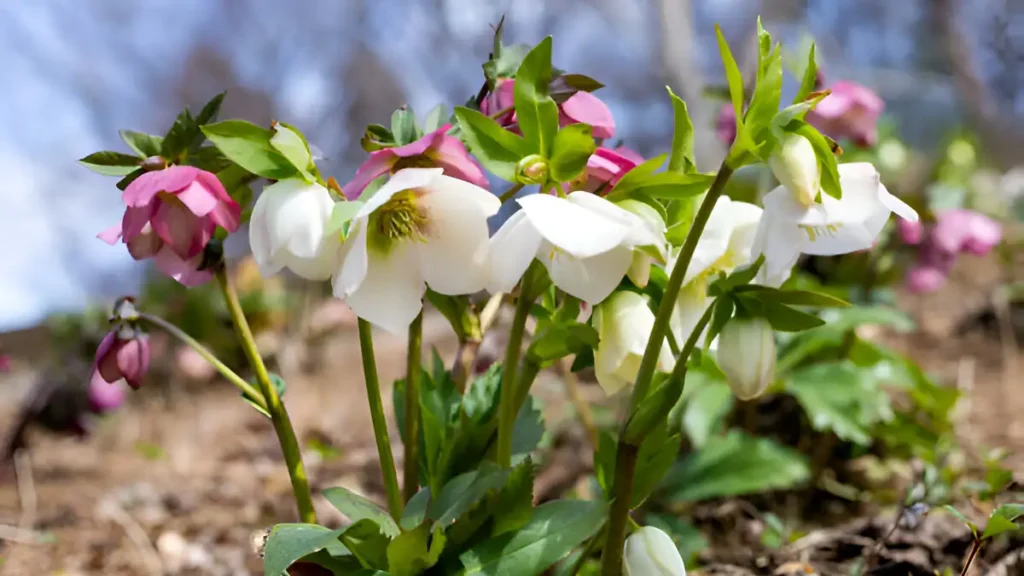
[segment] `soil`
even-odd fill
[[[265,529],[276,522],[296,521],[288,480],[269,421],[246,405],[228,385],[215,380],[201,388],[167,396],[145,390],[132,395],[131,405],[103,421],[88,439],[58,438],[40,431],[31,435],[31,455],[18,459],[21,474],[3,473],[0,487],[0,576],[47,574],[157,575],[162,574],[233,575],[262,574],[262,563],[254,551]],[[947,382],[969,391],[957,431],[971,445],[1006,448],[1018,476],[1024,473],[1024,420],[1013,416],[1024,412],[1019,348],[1002,333],[963,324],[964,319],[988,306],[987,296],[998,279],[984,263],[958,270],[950,287],[928,298],[903,296],[903,306],[920,320],[921,330],[910,335],[881,335]],[[289,384],[285,400],[299,433],[314,490],[340,485],[375,498],[381,498],[376,454],[365,399],[355,330],[348,327],[325,341],[318,367],[310,374],[296,367],[280,370]],[[856,518],[816,532],[770,555],[748,550],[716,551],[704,574],[830,574],[847,559],[867,554],[892,523],[892,516]],[[945,515],[930,515],[920,530],[895,536],[878,554],[876,574],[931,574],[927,567],[962,558],[970,542],[963,529]],[[564,446],[551,451],[537,491],[549,498],[574,486],[591,465],[577,456],[589,450],[579,430],[559,435]],[[20,369],[0,380],[0,424],[8,423],[31,382],[31,361],[21,361]],[[378,365],[385,386],[404,372],[404,339],[379,333],[376,340]],[[425,320],[425,342],[450,359],[455,351],[455,341],[443,319],[433,314]],[[1011,549],[986,550],[975,574],[987,566],[992,574],[1024,574],[1024,568],[992,568],[1001,560],[1010,566]],[[567,411],[559,386],[539,386],[554,400],[546,405],[556,421]],[[336,524],[344,520],[320,497],[316,504],[321,523]],[[582,387],[589,397],[602,397],[595,385]],[[385,406],[391,418],[390,390],[387,386]]]

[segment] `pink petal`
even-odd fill
[[[563,126],[574,123],[581,123],[590,125],[593,129],[593,137],[598,138],[610,138],[614,136],[615,124],[611,111],[599,98],[588,92],[582,91],[576,93],[562,104],[561,111],[564,116],[560,122]]]
[[[926,266],[918,266],[908,271],[906,279],[908,289],[912,292],[917,293],[922,293],[933,292],[941,287],[946,282],[946,275],[938,269]]]
[[[341,188],[348,201],[358,199],[369,183],[382,175],[387,174],[398,159],[393,148],[370,152],[370,158],[358,168],[353,179]]]
[[[108,383],[98,371],[94,369],[90,382],[88,393],[88,399],[91,411],[97,414],[101,414],[117,408],[123,403],[125,396],[125,389],[118,383]]]
[[[160,203],[154,202],[138,208],[131,207],[127,208],[123,217],[121,225],[126,243],[131,241],[144,232],[150,224],[150,221]]]
[[[1002,228],[1000,223],[982,214],[975,213],[970,226],[970,232],[964,244],[964,250],[974,255],[983,256],[989,252],[1001,241],[1002,235]]]
[[[236,232],[240,225],[241,213],[241,207],[230,195],[216,176],[210,172],[200,171],[197,178],[218,200],[217,204],[209,216],[214,223],[230,232]]]
[[[148,369],[150,352],[148,342],[145,336],[124,341],[116,353],[117,365],[128,384],[134,388],[138,388],[144,375]]]
[[[154,233],[151,227],[126,243],[130,255],[137,261],[147,259],[155,255],[165,245],[158,235]]]
[[[182,259],[168,247],[164,247],[154,258],[155,265],[161,272],[187,287],[192,287],[200,285],[210,280],[213,276],[212,271],[208,270],[199,271],[200,256],[187,261]]]
[[[159,203],[151,220],[152,228],[162,240],[183,259],[189,259],[201,253],[212,236],[212,232],[206,224],[204,220],[197,217],[182,204],[172,199]]]
[[[616,183],[627,172],[636,166],[638,162],[621,153],[620,150],[624,150],[629,154],[642,161],[636,153],[626,149],[612,149],[600,147],[589,158],[587,164],[587,171],[588,177],[604,182]]]
[[[897,226],[900,237],[903,243],[909,245],[915,245],[920,244],[924,236],[924,229],[923,224],[919,221],[910,221],[901,218],[897,220]]]
[[[446,125],[433,132],[426,134],[412,143],[390,149],[397,157],[404,158],[418,156],[424,154],[427,150],[437,146],[441,137],[450,129],[450,125]]]
[[[123,201],[127,206],[134,207],[144,206],[152,202],[158,193],[162,191],[173,193],[183,189],[195,180],[200,171],[197,167],[173,165],[158,171],[146,172],[127,186],[122,196]]]
[[[96,369],[105,381],[112,383],[122,378],[121,372],[117,365],[116,356],[116,352],[119,345],[115,332],[108,332],[104,337],[97,349],[96,358]]]
[[[631,149],[625,146],[620,146],[613,149],[613,151],[617,153],[631,162],[635,165],[642,164],[645,160],[642,155]]]
[[[179,199],[185,207],[189,209],[195,216],[204,217],[214,210],[219,201],[212,191],[202,182],[197,179],[183,189],[175,193],[175,197]]]
[[[472,183],[485,189],[489,188],[489,183],[480,165],[471,157],[461,141],[454,137],[442,134],[438,143],[430,155],[439,167],[443,168],[445,173],[450,176]]]
[[[122,226],[120,223],[114,225],[98,234],[97,237],[110,245],[115,245],[122,235]]]

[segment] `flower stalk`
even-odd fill
[[[407,360],[407,371],[404,406],[405,426],[405,450],[403,474],[403,493],[404,501],[408,502],[418,491],[419,483],[419,455],[420,421],[419,384],[421,369],[422,331],[423,316],[421,312],[410,326],[409,330]]]
[[[255,374],[266,409],[270,416],[282,450],[289,474],[301,521],[308,523],[316,523],[316,517],[307,476],[303,463],[299,444],[288,414],[277,392],[270,379],[269,374],[256,346],[254,337],[242,310],[236,291],[230,281],[224,265],[220,262],[214,272],[220,286],[239,340]]]
[[[403,506],[401,493],[399,489],[396,470],[383,408],[372,339],[372,325],[367,321],[360,318],[358,322],[358,331],[367,395],[371,418],[387,500],[389,513],[397,522],[401,517]]]
[[[517,392],[517,377],[519,360],[526,324],[534,299],[533,284],[536,274],[534,262],[527,270],[520,283],[519,296],[511,328],[503,366],[499,411],[499,420],[496,456],[498,465],[507,468],[511,466],[512,435],[520,401]]]

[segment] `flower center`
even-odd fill
[[[391,172],[394,173],[406,168],[432,168],[436,166],[436,163],[426,155],[422,154],[398,159],[392,167]]]
[[[428,221],[426,213],[416,203],[418,190],[405,190],[395,194],[383,205],[371,214],[369,221],[370,240],[377,249],[387,252],[396,242],[408,239],[423,241]]]
[[[831,224],[817,226],[799,225],[799,226],[808,236],[810,242],[814,242],[819,236],[824,236],[833,237],[837,235],[839,231],[839,229],[843,227],[843,223],[835,223]]]

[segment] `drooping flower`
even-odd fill
[[[865,147],[873,146],[877,141],[877,123],[885,107],[884,101],[872,90],[858,83],[847,81],[838,81],[830,87],[831,93],[817,104],[807,115],[807,121],[826,134],[837,140],[850,139],[858,146]]]
[[[335,203],[327,189],[316,182],[310,183],[297,179],[288,179],[269,186],[261,193],[254,206],[249,227],[249,239],[254,258],[263,276],[272,276],[285,267],[308,280],[324,280],[330,277],[337,268],[337,258],[341,243],[339,237],[328,233],[329,223]]]
[[[718,337],[717,360],[727,378],[727,382],[738,399],[750,400],[762,394],[774,380],[776,357],[776,347],[773,330],[767,319],[757,317],[753,318],[732,318],[726,323]]]
[[[96,371],[105,381],[112,384],[123,378],[133,388],[137,389],[141,385],[143,377],[148,370],[150,361],[150,347],[147,335],[127,325],[123,325],[112,331],[105,336],[98,347],[96,355]]]
[[[352,221],[342,249],[341,263],[333,278],[333,294],[346,302],[356,315],[393,333],[404,333],[422,308],[422,298],[427,286],[440,294],[455,295],[475,293],[487,287],[490,272],[487,218],[498,211],[501,203],[495,195],[473,184],[447,176],[438,168],[407,168],[397,172],[363,206]]]
[[[164,169],[144,173],[125,188],[122,198],[127,207],[122,222],[100,233],[97,237],[112,245],[122,238],[134,260],[153,258],[157,268],[183,285],[194,286],[205,282],[212,276],[211,272],[198,270],[204,250],[219,226],[232,233],[240,226],[241,208],[228,194],[223,185],[214,174],[191,166],[170,166]]]
[[[654,322],[655,317],[644,296],[631,291],[617,291],[594,308],[592,322],[600,337],[599,345],[594,352],[594,368],[599,385],[609,395],[635,382]],[[657,366],[663,372],[671,372],[673,358],[668,343],[663,342]]]
[[[825,193],[820,194],[821,201],[808,203],[804,193],[778,186],[763,198],[764,211],[756,233],[753,255],[763,254],[766,260],[758,275],[760,283],[778,287],[786,278],[801,253],[824,256],[844,254],[870,248],[893,212],[905,220],[917,221],[918,215],[912,208],[889,192],[881,182],[877,170],[870,163],[851,163],[838,165],[842,198],[838,200]]]
[[[642,247],[664,247],[664,234],[643,218],[603,198],[587,192],[576,191],[563,198],[545,194],[533,194],[516,200],[522,208],[507,220],[490,241],[493,269],[490,292],[508,292],[515,286],[534,258],[539,259],[547,269],[554,284],[565,292],[592,305],[599,303],[611,294],[631,266],[635,250]]]
[[[601,188],[609,192],[627,172],[644,162],[643,156],[624,146],[620,146],[616,148],[598,147],[588,160],[586,168],[586,183],[584,190],[594,192]]]
[[[94,370],[91,377],[87,394],[87,398],[90,411],[95,414],[103,414],[111,411],[119,407],[123,404],[126,394],[121,380],[110,383],[100,374],[99,370]]]
[[[602,100],[590,92],[578,91],[559,105],[559,123],[561,127],[578,123],[591,125],[593,137],[606,139],[614,137],[615,129],[614,118],[610,110]],[[516,126],[517,121],[514,111],[514,79],[499,79],[495,89],[488,94],[480,104],[480,110],[483,115],[493,116],[500,125],[518,133]],[[499,116],[495,116],[504,110],[508,111]]]
[[[371,182],[381,176],[389,173],[393,174],[405,168],[417,168],[432,167],[441,168],[447,176],[460,179],[485,189],[488,187],[488,181],[480,165],[470,155],[460,140],[447,134],[452,125],[447,124],[433,132],[426,134],[412,143],[371,152],[368,160],[358,168],[353,179],[341,188],[349,200],[357,199]]]
[[[626,576],[686,576],[685,566],[678,549],[670,536],[660,529],[650,526],[646,526],[637,530],[625,540],[623,555],[623,569]]]
[[[722,195],[717,201],[696,246],[674,309],[670,325],[674,336],[680,345],[687,340],[710,304],[707,294],[708,283],[718,272],[730,273],[737,268],[750,264],[754,238],[762,213],[761,208],[748,203],[734,201]],[[676,264],[676,258],[672,257],[668,269],[672,270]]]

